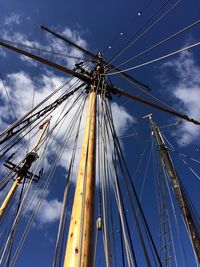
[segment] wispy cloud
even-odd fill
[[[171,69],[172,71],[169,77],[173,78],[171,82],[168,77],[168,81],[170,85],[169,91],[173,97],[179,101],[179,107],[183,112],[196,119],[200,121],[200,67],[195,60],[194,55],[190,52],[187,51],[182,53],[179,57],[164,64],[164,68],[169,71],[169,75]],[[180,145],[184,145],[189,144],[194,141],[198,140],[200,136],[200,127],[187,122],[183,122],[179,127],[173,134],[177,137],[177,140]],[[171,74],[176,75],[173,77]]]
[[[38,75],[37,76],[37,85],[36,89],[34,79],[26,72],[20,70],[18,71],[8,73],[5,77],[5,82],[12,104],[17,116],[20,117],[31,108],[34,89],[35,89],[35,97],[34,103],[36,104],[43,99],[63,83],[66,78],[57,75],[43,68],[43,73]],[[47,196],[43,200],[37,219],[43,224],[54,222],[59,219],[60,210],[62,203],[56,199],[51,199],[50,192],[47,199]],[[133,119],[124,108],[113,102],[112,106],[115,122],[116,131],[119,135],[123,135],[127,130],[130,123],[133,123]],[[75,49],[68,46],[60,40],[56,39],[47,33],[46,37],[48,41],[46,45],[42,48],[78,57],[83,58],[82,53]],[[1,32],[2,39],[10,40],[16,43],[21,43],[28,46],[40,47],[40,42],[30,40],[26,34],[17,32],[11,29]],[[65,122],[66,127],[62,127],[53,139],[54,139],[48,151],[48,156],[55,155],[57,150],[61,150],[63,145],[62,140],[67,126],[75,115],[78,108],[78,105],[69,114]],[[0,86],[0,98],[1,102],[0,111],[0,125],[2,131],[4,129],[9,125],[8,114],[10,114],[8,100],[4,92],[2,83]],[[85,48],[87,47],[87,43],[78,32],[67,28],[66,28],[59,32]],[[67,173],[73,146],[73,139],[69,140],[69,141],[61,159],[60,158],[59,166],[63,167]],[[58,62],[63,63],[69,67],[72,68],[77,61],[69,58],[58,59]],[[53,114],[51,125],[55,123],[59,116],[59,114],[63,107],[59,110],[56,110]],[[80,131],[78,149],[81,150],[83,131]],[[77,169],[78,163],[78,154],[75,163],[75,169]],[[85,122],[83,117],[83,121],[81,125],[81,129],[84,129]],[[58,96],[58,94],[50,100],[53,102]],[[60,94],[64,93],[67,88],[66,86]],[[31,145],[33,145],[35,141],[33,138]],[[23,62],[25,57],[20,57]],[[67,106],[71,105],[70,99]],[[48,160],[46,160],[47,167],[49,163]],[[35,200],[37,203],[37,195]],[[31,61],[28,62],[30,65]]]
[[[44,199],[41,205],[41,207],[37,217],[39,220],[41,224],[45,224],[54,222],[58,220],[60,216],[62,206],[62,202],[60,202],[56,199],[50,200],[49,201],[45,199]]]
[[[21,22],[21,16],[17,14],[12,12],[9,16],[6,17],[4,21],[4,25],[10,26],[15,25],[19,25]]]
[[[11,73],[6,76],[6,84],[12,103],[13,107],[16,112],[17,117],[21,116],[30,109],[32,101],[32,93],[34,89],[34,82],[28,74],[22,71],[15,73]],[[65,79],[61,76],[57,76],[51,72],[47,72],[38,77],[39,88],[35,92],[35,103],[37,103],[62,84]],[[42,203],[38,216],[38,220],[42,224],[54,222],[59,218],[59,211],[62,204],[56,199],[47,200],[46,197]],[[133,119],[124,108],[113,102],[112,106],[114,117],[116,130],[119,135],[123,135],[128,130],[130,122],[133,123]],[[76,114],[78,106],[76,106],[68,115],[63,126],[54,137],[51,146],[48,150],[48,159],[53,157],[56,158],[57,154],[62,150],[63,144],[63,137],[67,127]],[[0,88],[0,96],[2,104],[0,108],[0,117],[1,125],[3,125],[2,130],[8,126],[7,115],[9,112],[9,108],[8,101],[5,94],[3,92],[3,88]],[[58,165],[64,168],[66,173],[68,171],[68,167],[71,159],[71,155],[73,147],[73,138],[71,138],[66,147]],[[79,153],[82,143],[83,131],[85,123],[85,116],[84,114],[80,129],[83,129],[80,132],[78,146],[78,151],[74,169],[76,170],[78,166]],[[52,113],[52,119],[51,124],[53,125],[59,117],[60,112],[56,110],[56,112]],[[51,163],[46,160],[45,169],[48,173],[48,167]],[[33,138],[30,147],[32,147],[36,140],[37,137]],[[19,162],[24,157],[23,153],[20,153],[20,157]],[[68,104],[65,108],[69,107],[71,103],[68,99]],[[73,181],[75,181],[76,176],[74,171]],[[52,101],[56,100],[56,96],[51,100]],[[66,90],[65,86],[62,92]]]
[[[62,202],[61,202],[57,199],[49,199],[48,194],[49,196],[49,191],[46,192],[45,198],[41,199],[42,190],[33,190],[32,188],[31,192],[31,196],[32,195],[35,197],[31,198],[31,203],[28,205],[27,206],[25,211],[26,215],[28,215],[33,212],[34,212],[35,207],[40,203],[40,207],[38,211],[36,219],[39,224],[39,228],[43,226],[44,225],[56,222],[59,219],[62,207]]]
[[[128,112],[123,106],[119,106],[117,103],[113,102],[111,106],[112,108],[114,124],[116,129],[117,134],[120,136],[122,135],[129,129],[130,125],[131,124],[135,123],[135,120]]]
[[[3,28],[0,32],[1,39],[13,42],[15,46],[20,46],[20,44],[27,46],[32,47],[39,49],[43,49],[51,52],[55,52],[60,54],[61,56],[57,56],[51,54],[51,60],[56,60],[56,62],[62,64],[66,65],[72,69],[77,62],[79,62],[75,59],[70,57],[76,57],[83,59],[84,57],[83,53],[75,48],[69,46],[64,42],[58,38],[54,37],[48,33],[43,32],[43,45],[40,41],[30,40],[27,34],[19,32],[15,30],[11,27],[7,28]],[[59,33],[63,36],[68,38],[72,41],[81,46],[85,48],[87,47],[87,43],[81,36],[78,31],[71,29],[67,27],[57,33]],[[32,50],[28,48],[21,47],[21,48],[36,54],[42,55],[48,58],[49,54],[40,51]],[[20,59],[26,63],[31,64],[34,66],[36,65],[36,62],[31,59],[21,55]],[[69,57],[62,56],[63,55],[69,55]],[[6,49],[2,50],[2,51],[6,52]]]
[[[6,53],[5,50],[0,47],[0,56],[2,57],[6,57]]]

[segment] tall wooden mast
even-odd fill
[[[121,72],[121,71],[103,60],[101,56],[95,55],[76,44],[48,29],[43,27],[47,31],[92,57],[92,63],[97,64],[95,70],[90,72],[83,69],[73,70],[37,55],[31,53],[14,46],[10,43],[0,40],[0,45],[10,50],[18,53],[71,75],[83,81],[90,88],[86,123],[81,155],[78,172],[70,223],[64,263],[64,267],[86,267],[93,266],[94,236],[94,217],[95,183],[96,125],[96,97],[98,88],[95,87],[95,83],[101,85],[98,74],[104,74],[100,77],[105,77],[105,73],[111,68]],[[191,216],[189,208],[185,200],[184,203],[184,195],[172,162],[169,154],[159,130],[152,121],[152,129],[158,145],[161,158],[166,168],[186,223],[188,231],[194,246],[198,259],[200,259],[200,246],[199,235]],[[183,114],[165,106],[147,100],[106,83],[104,89],[111,94],[115,94],[125,96],[131,99],[139,102],[190,122],[200,126],[200,122]],[[15,123],[0,135],[0,137],[5,137],[0,143],[7,141],[12,135],[12,130],[18,127],[26,116]],[[148,90],[147,86],[124,73],[122,75],[130,80],[137,88]],[[26,158],[27,167],[31,166],[32,162],[36,159],[30,153]],[[103,68],[107,69],[104,73],[96,71],[98,66]],[[18,183],[16,179],[16,188],[24,176],[20,175]],[[11,193],[8,199],[11,199],[16,189]]]
[[[95,164],[96,142],[96,94],[95,87],[91,85],[91,90],[89,94],[89,98],[87,115],[84,136],[77,178],[76,186],[69,230],[65,258],[64,263],[64,267],[72,267],[81,266],[87,267],[92,266],[93,261],[94,241],[94,207],[95,185]]]
[[[151,117],[151,115],[149,115],[152,130],[158,147],[158,151],[162,162],[166,170],[172,186],[174,192],[180,208],[180,210],[183,216],[187,230],[189,234],[190,239],[199,262],[200,262],[200,238],[198,230],[196,227],[193,217],[190,211],[190,209],[185,199],[184,192],[181,185],[176,171],[171,158],[168,150],[166,146],[163,138],[161,133],[159,129],[153,121]]]

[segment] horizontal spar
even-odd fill
[[[62,71],[71,75],[72,75],[77,78],[80,79],[85,82],[89,84],[92,82],[92,79],[89,77],[80,73],[74,71],[66,67],[53,62],[41,57],[34,54],[30,53],[26,51],[13,46],[7,43],[3,42],[0,39],[0,46],[2,46],[8,49],[16,52],[23,55],[40,62],[50,66],[54,68]]]
[[[120,95],[122,95],[139,102],[157,109],[175,116],[180,118],[184,120],[192,123],[196,125],[200,125],[200,122],[186,115],[172,110],[161,106],[144,99],[134,95],[121,89],[114,87],[112,87],[110,88],[111,92],[116,93]]]
[[[123,72],[118,68],[117,68],[104,60],[103,58],[99,57],[98,56],[98,55],[91,52],[92,51],[87,50],[84,48],[80,46],[63,36],[50,29],[45,26],[41,26],[41,30],[42,29],[50,33],[63,41],[71,46],[72,46],[90,56],[95,59],[100,60],[100,62],[101,62],[117,72],[120,72],[121,75],[130,80],[134,83],[134,85],[138,87],[143,89],[144,90],[150,91],[150,90],[149,86],[137,80],[128,74]]]

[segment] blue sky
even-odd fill
[[[132,1],[128,0],[122,1],[69,1],[27,1],[8,1],[0,1],[1,15],[0,20],[0,38],[22,43],[32,46],[40,46],[74,56],[82,57],[82,53],[67,47],[52,36],[41,33],[40,25],[45,25],[64,35],[95,53],[103,49],[105,59],[109,60],[116,52],[120,50],[137,30],[164,1]],[[129,74],[149,85],[152,89],[151,93],[177,109],[195,118],[200,120],[199,88],[200,84],[200,47],[194,49],[163,61],[129,72]],[[17,115],[22,116],[24,111],[30,109],[35,79],[37,79],[36,102],[43,98],[66,79],[66,75],[41,64],[37,67],[35,63],[6,50],[0,48],[0,71],[4,79]],[[65,183],[66,169],[70,159],[68,155],[64,155],[55,176],[60,177],[59,183],[54,178],[49,188],[47,195],[38,214],[34,227],[25,244],[25,248],[18,259],[16,266],[22,267],[41,266],[50,266],[52,262],[62,198],[63,190]],[[124,153],[131,172],[134,172],[150,133],[148,120],[144,120],[140,123],[134,124],[135,119],[139,118],[153,111],[155,120],[159,126],[170,124],[177,120],[169,115],[164,114],[121,97],[119,99],[114,97],[116,127],[119,135],[137,134],[136,136],[122,139]],[[198,0],[183,0],[154,27],[116,60],[113,64],[119,64],[200,18],[200,4]],[[162,131],[177,150],[199,160],[200,141],[199,143],[200,132],[199,127],[184,122],[178,126],[166,128]],[[128,68],[163,55],[199,41],[199,33],[200,25],[196,27],[148,54],[122,67]],[[198,209],[200,208],[198,199],[199,191],[199,180],[186,167],[177,155],[173,155],[179,174],[188,190],[188,194],[192,196],[193,202]],[[153,170],[150,166],[149,175],[144,190],[142,204],[147,217],[150,221],[153,233],[156,239],[157,234],[154,228],[155,220],[150,220],[155,211],[152,203],[149,209],[149,202],[154,194],[154,189],[152,184]],[[0,130],[4,129],[14,120],[4,93],[1,84]],[[145,97],[146,96],[116,76],[112,76],[112,82],[123,89]],[[50,59],[55,60],[72,68],[75,60],[69,59],[62,60],[49,55],[44,55]],[[138,190],[141,190],[141,181],[144,176],[146,165],[144,160],[144,166],[137,178]],[[192,167],[198,176],[198,164],[193,163]],[[191,260],[191,266],[195,266],[190,251],[188,255]],[[150,2],[147,9],[139,15],[137,14]],[[170,6],[176,1],[169,1]],[[99,254],[103,253],[102,247]],[[189,247],[187,242],[185,247]]]

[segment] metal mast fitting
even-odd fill
[[[43,128],[42,132],[33,150],[27,154],[24,160],[22,167],[17,166],[9,161],[4,165],[15,172],[17,172],[17,177],[14,182],[6,196],[0,208],[0,220],[1,220],[13,197],[19,185],[22,181],[23,179],[28,178],[32,178],[32,176],[34,180],[33,174],[28,170],[32,167],[33,162],[37,160],[38,156],[37,152],[42,139],[46,131],[49,124],[50,120],[48,120]]]
[[[89,93],[89,99],[87,115],[84,136],[77,178],[76,186],[69,230],[65,257],[64,262],[64,267],[74,267],[78,266],[85,267],[90,267],[93,261],[94,241],[94,210],[95,206],[94,202],[95,190],[95,164],[96,142],[96,95],[97,95],[95,87],[91,85],[91,89]]]
[[[40,56],[38,56],[32,53],[30,53],[26,51],[16,47],[8,43],[1,41],[0,42],[0,46],[2,46],[8,49],[23,55],[35,60],[42,63],[50,66],[54,68],[62,71],[71,75],[72,75],[77,78],[82,80],[83,81],[87,83],[89,83],[91,82],[91,78],[87,76],[72,70],[64,66],[58,64],[54,62],[44,58]]]
[[[190,211],[190,209],[185,198],[181,183],[180,184],[179,179],[168,150],[166,146],[163,138],[161,133],[159,129],[153,121],[150,114],[149,118],[151,125],[152,130],[157,144],[159,154],[162,162],[166,170],[172,186],[174,192],[184,219],[187,230],[189,234],[190,239],[199,262],[200,262],[200,236],[197,228],[196,227],[193,217]]]
[[[99,53],[97,54],[95,54],[90,51],[85,49],[86,48],[81,47],[75,43],[65,37],[54,31],[45,26],[44,27],[42,24],[41,29],[46,31],[60,39],[69,45],[72,46],[86,54],[94,59],[94,61],[99,60]],[[116,71],[120,71],[120,75],[131,81],[134,85],[148,91],[150,90],[149,86],[137,80],[128,74],[124,72],[123,72],[119,69],[107,62],[101,57],[101,60],[100,60],[103,65],[107,65],[108,70],[109,69],[112,69]]]

